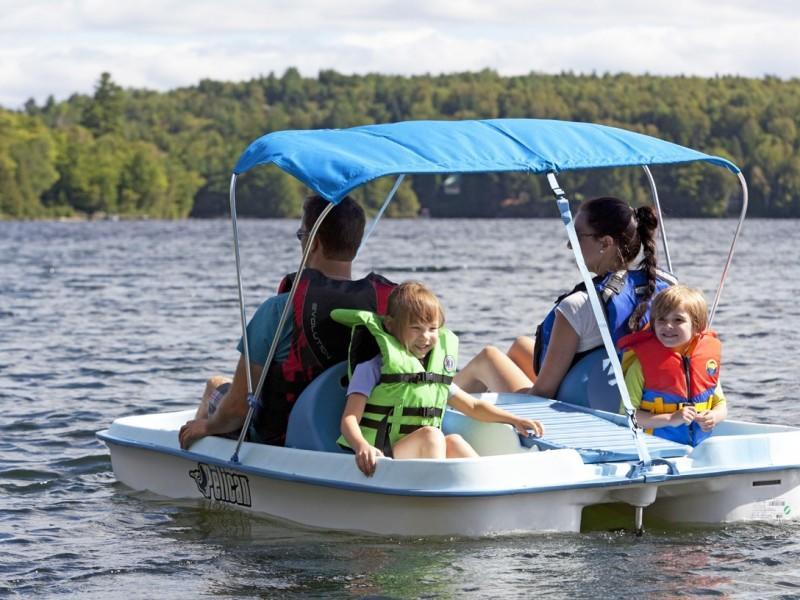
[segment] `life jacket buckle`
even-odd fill
[[[423,418],[434,418],[439,416],[439,411],[434,407],[421,407],[420,409],[419,416]]]

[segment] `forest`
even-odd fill
[[[730,159],[742,169],[750,188],[750,216],[800,218],[800,79],[717,77],[711,78],[617,74],[536,74],[504,77],[491,70],[440,75],[345,75],[328,69],[312,79],[291,68],[280,75],[273,73],[244,82],[199,81],[198,85],[165,92],[121,88],[108,72],[101,74],[91,95],[75,94],[62,102],[50,97],[40,106],[31,98],[19,112],[0,108],[0,219],[91,217],[156,218],[214,217],[227,215],[230,172],[243,148],[262,134],[283,129],[337,128],[414,119],[546,118],[601,123],[641,132]],[[525,174],[493,174],[489,175],[407,177],[386,214],[397,217],[536,217],[557,215],[545,180]],[[723,169],[699,165],[652,168],[666,214],[684,217],[722,217],[738,213],[741,201],[737,179]],[[237,195],[241,215],[255,217],[293,217],[299,215],[307,189],[275,167],[261,167],[241,177]],[[638,205],[649,201],[649,185],[641,169],[615,169],[563,174],[559,181],[575,201],[594,195],[616,195]],[[376,211],[394,181],[382,178],[353,193],[369,213]]]

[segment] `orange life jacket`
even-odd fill
[[[633,351],[641,364],[644,380],[640,409],[656,414],[673,413],[687,405],[692,405],[700,412],[711,408],[711,398],[718,384],[721,361],[721,344],[713,331],[702,332],[694,341],[688,353],[684,355],[678,353],[660,343],[651,328],[623,337],[618,344],[620,349]],[[703,432],[696,423],[647,430],[652,434],[675,441],[695,446],[712,433]]]

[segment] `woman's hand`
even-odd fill
[[[520,435],[527,437],[532,432],[535,437],[542,437],[544,432],[544,428],[541,422],[535,420],[520,418],[516,418],[512,424]]]
[[[358,467],[366,476],[370,477],[374,474],[378,457],[384,457],[383,453],[375,447],[365,443],[357,448],[355,451],[355,459]]]

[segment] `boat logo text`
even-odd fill
[[[202,495],[207,499],[249,507],[251,506],[251,496],[249,482],[247,476],[222,468],[204,463],[197,463],[197,468],[189,471],[189,475],[195,482]]]

